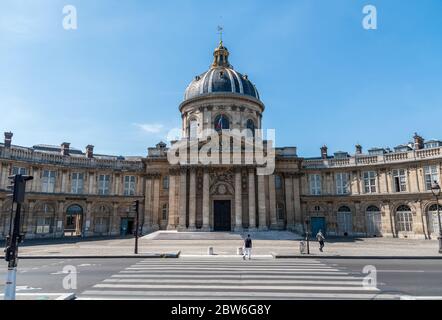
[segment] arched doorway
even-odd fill
[[[69,206],[66,212],[66,217],[65,221],[64,234],[66,236],[81,236],[82,232],[83,210],[81,206],[77,205],[73,205]]]
[[[337,215],[337,219],[338,235],[349,236],[352,232],[352,216],[351,209],[347,206],[341,206],[338,210]]]
[[[366,210],[366,220],[367,236],[372,236],[376,237],[381,235],[382,224],[381,221],[381,215],[380,210],[378,207],[374,206],[369,206]]]
[[[434,204],[429,207],[428,212],[428,227],[431,234],[437,236],[439,233],[439,221],[437,211],[437,204]],[[439,206],[439,211],[442,216],[442,207],[440,204]]]

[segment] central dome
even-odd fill
[[[214,52],[214,60],[210,69],[195,78],[188,86],[185,91],[184,100],[188,100],[199,96],[216,93],[232,93],[250,96],[259,100],[259,94],[254,84],[249,80],[247,76],[235,71],[228,61],[229,52],[221,41],[219,45]]]

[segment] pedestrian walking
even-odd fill
[[[323,252],[324,242],[325,238],[323,234],[322,235],[322,230],[319,230],[316,236],[316,237],[318,241],[320,246],[319,250],[322,252]]]
[[[246,255],[250,261],[251,259],[252,241],[249,234],[245,240],[244,241],[243,261],[244,260],[246,259]]]

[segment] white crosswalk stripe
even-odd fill
[[[376,298],[380,292],[379,288],[363,286],[363,275],[353,275],[335,265],[328,265],[320,261],[311,259],[263,260],[244,261],[240,259],[228,258],[211,259],[181,258],[160,260],[154,259],[147,259],[139,262],[123,270],[80,294],[78,299],[219,299],[231,300],[236,299],[369,299]]]

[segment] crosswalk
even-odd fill
[[[377,287],[368,287],[363,285],[363,275],[355,275],[334,265],[329,265],[314,259],[269,259],[244,261],[236,258],[190,258],[168,259],[149,259],[143,260],[123,270],[80,294],[79,299],[119,300],[124,299],[184,299],[188,300],[197,299],[223,299],[227,300],[240,299],[374,299],[381,293]]]

